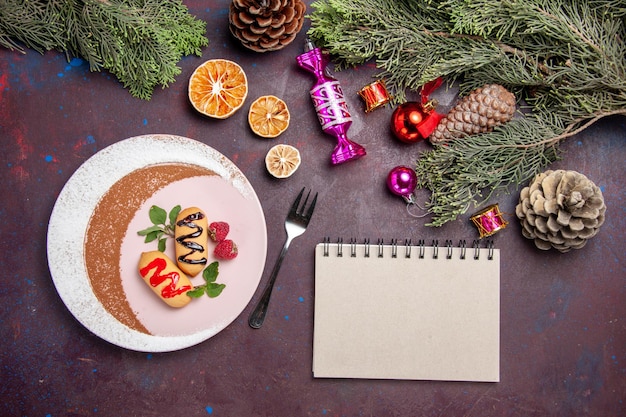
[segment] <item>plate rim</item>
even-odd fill
[[[182,136],[166,134],[138,135],[121,140],[98,151],[81,164],[66,182],[57,197],[49,219],[46,246],[49,270],[55,288],[61,299],[72,315],[89,331],[102,339],[119,347],[142,352],[166,352],[179,350],[196,345],[214,336],[230,325],[252,300],[247,300],[242,311],[222,327],[212,326],[195,334],[171,336],[149,335],[126,326],[111,314],[94,295],[87,272],[84,243],[88,225],[97,204],[108,190],[120,179],[134,171],[152,165],[167,163],[192,164],[213,171],[241,193],[246,199],[250,199],[259,208],[262,236],[262,266],[267,260],[267,226],[262,205],[251,183],[239,168],[228,158],[212,147],[199,141]],[[104,162],[106,173],[98,173],[98,180],[94,181],[94,168],[102,168]],[[88,181],[97,183],[92,188],[85,190],[78,187]],[[94,323],[94,316],[106,321],[107,328]],[[72,215],[72,221],[76,227],[66,227],[67,215]],[[258,288],[263,272],[262,267],[258,275],[254,294]],[[84,204],[81,210],[76,211],[75,204]],[[138,154],[131,153],[139,149],[143,151]],[[65,276],[75,277],[70,282]]]

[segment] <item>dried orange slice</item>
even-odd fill
[[[298,168],[300,166],[301,160],[299,151],[295,147],[284,144],[279,144],[271,148],[268,152],[265,159],[266,167],[270,174],[277,178],[286,178],[292,175]]]
[[[215,59],[207,61],[198,67],[190,77],[188,93],[189,99],[196,110],[203,114],[214,118],[223,119],[227,118],[233,114],[243,105],[248,93],[248,83],[246,75],[242,68],[237,63],[223,59]]]
[[[249,124],[253,132],[258,135],[265,138],[272,138],[276,137],[285,131],[289,125],[290,118],[290,114],[286,104],[283,100],[272,95],[267,95],[260,97],[252,103],[249,110],[248,119]]]

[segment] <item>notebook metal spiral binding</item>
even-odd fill
[[[378,246],[378,258],[382,258],[384,255],[384,244],[383,239],[379,238],[378,241],[377,248]],[[392,248],[392,253],[393,251],[393,246]]]
[[[397,239],[392,239],[387,246],[391,246],[391,258],[397,258],[399,246],[404,248],[404,258],[411,258],[413,253],[412,248],[417,247],[417,255],[419,259],[423,259],[426,255],[426,243],[424,239],[420,239],[416,245],[413,245],[411,239],[405,239],[403,244],[399,244]],[[445,259],[452,259],[454,246],[452,240],[448,239],[445,242]],[[376,256],[380,258],[385,257],[384,247],[386,246],[383,239],[378,237],[376,245],[377,249]],[[472,242],[473,260],[480,260],[480,240],[475,240]],[[465,240],[460,240],[457,246],[460,250],[459,259],[464,260],[468,249],[467,244]],[[356,251],[358,244],[356,238],[351,238],[348,243],[350,251],[350,257],[357,257]],[[329,237],[323,238],[323,256],[327,257],[330,256],[330,249],[331,241]],[[439,240],[433,239],[431,246],[433,259],[438,259],[439,255]],[[487,257],[488,260],[493,260],[494,246],[493,240],[486,241]],[[338,238],[336,257],[343,257],[343,238]],[[362,244],[365,250],[364,257],[370,257],[370,239],[366,238]]]

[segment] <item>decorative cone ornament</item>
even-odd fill
[[[590,180],[586,176],[575,171],[555,170],[549,170],[536,176],[531,185],[522,189],[519,203],[516,207],[516,214],[522,225],[522,234],[529,239],[533,239],[537,247],[544,250],[554,248],[562,252],[582,248],[591,237],[595,236],[604,222],[606,208],[601,190]]]
[[[233,0],[230,6],[229,15],[229,27],[232,34],[246,47],[257,52],[275,51],[281,49],[293,41],[303,25],[306,6],[302,0]]]
[[[474,90],[468,95],[462,98],[439,123],[429,138],[430,142],[434,145],[441,144],[447,141],[475,134],[489,132],[495,127],[511,120],[516,109],[516,100],[514,95],[501,85],[495,84],[489,84]]]

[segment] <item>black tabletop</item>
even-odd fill
[[[372,81],[377,69],[371,64],[337,73],[354,120],[348,135],[367,149],[366,157],[333,167],[329,159],[336,140],[322,132],[308,94],[314,79],[296,65],[295,57],[302,53],[308,21],[295,41],[280,51],[262,54],[245,49],[228,31],[228,1],[191,1],[186,2],[192,14],[206,21],[209,43],[201,57],[185,56],[179,64],[182,72],[168,88],[157,88],[150,100],[135,99],[109,72],[91,72],[85,60],[68,61],[62,53],[0,50],[0,147],[3,160],[0,264],[4,273],[0,295],[0,387],[2,416],[149,416],[153,415],[288,416],[618,416],[626,413],[626,276],[624,252],[625,117],[605,118],[562,144],[562,159],[545,168],[580,171],[601,188],[607,205],[606,222],[584,248],[566,253],[539,250],[522,235],[515,213],[521,186],[493,198],[510,224],[491,238],[501,254],[500,345],[500,383],[330,379],[315,379],[312,374],[314,291],[314,246],[325,238],[440,240],[476,239],[479,233],[469,219],[475,208],[440,228],[426,227],[427,219],[408,216],[403,200],[389,192],[384,182],[388,172],[397,165],[413,166],[420,153],[431,148],[429,143],[404,144],[390,134],[391,105],[368,113],[357,92]],[[75,319],[58,295],[48,267],[47,246],[48,221],[58,195],[72,174],[94,154],[127,138],[153,134],[179,135],[209,145],[235,163],[253,186],[261,203],[267,228],[267,258],[261,284],[266,281],[285,240],[284,219],[294,197],[303,186],[319,193],[315,215],[305,234],[294,242],[284,260],[265,325],[256,331],[246,321],[260,295],[260,288],[236,320],[212,338],[186,349],[165,353],[136,352],[111,344],[93,334]],[[287,102],[291,116],[289,129],[276,139],[262,139],[252,133],[247,122],[247,105],[225,121],[207,118],[194,110],[187,96],[188,78],[199,64],[214,57],[237,61],[248,75],[249,101],[261,95],[276,95]],[[278,180],[267,173],[263,157],[278,142],[298,147],[303,161],[293,176]]]

